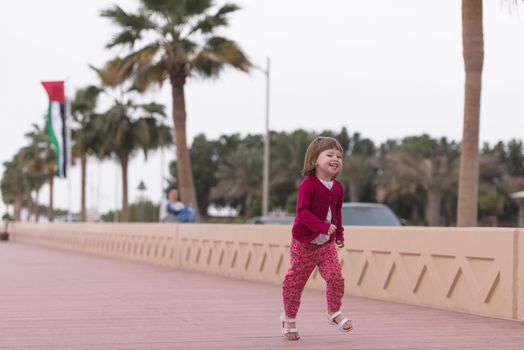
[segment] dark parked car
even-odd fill
[[[281,225],[291,225],[294,223],[295,217],[293,216],[259,216],[251,218],[246,222],[249,224],[260,224]]]
[[[398,226],[405,225],[405,220],[399,219],[387,205],[376,203],[351,202],[347,203],[343,203],[342,212],[342,219],[343,225],[356,226]]]
[[[342,221],[343,225],[356,226],[398,226],[405,225],[405,220],[398,218],[390,208],[386,204],[355,202],[349,202],[347,203],[343,203],[342,212]],[[252,224],[290,225],[294,223],[295,216],[257,216],[248,220],[247,223]]]

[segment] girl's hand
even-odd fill
[[[337,227],[335,225],[331,224],[328,231],[328,235],[331,235],[336,231]]]
[[[338,247],[339,248],[343,248],[344,246],[344,241],[336,240],[336,244]]]

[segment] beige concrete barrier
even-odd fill
[[[178,225],[166,224],[65,224],[61,223],[51,224],[40,224],[16,223],[12,226],[10,239],[15,241],[57,248],[118,258],[135,261],[159,264],[169,266],[176,266],[175,262],[178,258],[178,252],[177,233]]]
[[[516,304],[512,299],[514,289],[515,257],[514,245],[518,232],[513,229],[492,229],[482,228],[454,229],[406,227],[401,229],[384,228],[380,229],[361,228],[351,236],[349,246],[340,254],[344,264],[344,275],[349,277],[347,285],[351,294],[379,299],[507,318],[514,318]]]
[[[522,319],[524,315],[524,258],[524,240],[520,231],[516,229],[476,228],[426,228],[414,227],[388,228],[353,227],[346,229],[346,246],[339,251],[348,294],[391,301],[510,319]],[[285,226],[188,224],[35,224],[15,223],[11,231],[11,238],[16,241],[166,266],[242,279],[280,284],[289,264],[290,228]],[[324,288],[324,282],[315,270],[308,284],[309,288]]]
[[[289,265],[289,248],[290,238],[289,227],[253,225],[179,225],[180,257],[180,268],[189,270],[205,272],[230,277],[265,282],[281,283]]]
[[[524,231],[520,230],[520,232],[515,232],[514,259],[514,279],[515,283],[513,291],[513,303],[517,306],[515,312],[513,313],[513,317],[523,321],[524,323]]]

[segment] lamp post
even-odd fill
[[[143,222],[144,221],[143,204],[144,198],[143,194],[146,189],[146,187],[143,181],[140,181],[139,185],[137,189],[137,190],[141,192],[139,200],[140,206],[139,218],[139,222]]]
[[[266,69],[256,66],[254,67],[264,73],[266,77],[266,99],[265,122],[264,149],[263,152],[263,177],[262,200],[262,215],[265,216],[268,214],[269,196],[269,154],[270,150],[269,119],[270,95],[270,59],[268,56],[266,63]]]
[[[119,173],[118,175],[119,169],[119,165],[118,160],[116,156],[113,156],[113,160],[115,161],[115,177],[114,194],[115,208],[113,222],[118,222],[121,215],[118,209],[119,201],[118,195],[119,179]]]

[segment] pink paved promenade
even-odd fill
[[[317,291],[305,291],[298,324],[302,338],[299,342],[286,341],[279,333],[278,317],[281,307],[279,286],[241,281],[188,272],[12,243],[0,242],[0,349],[18,350],[25,349],[37,350],[57,349],[61,350],[172,349],[350,349],[524,349],[524,325],[520,323],[359,298],[346,297],[343,308],[354,318],[355,332],[348,334],[339,332],[325,321],[323,292]]]

